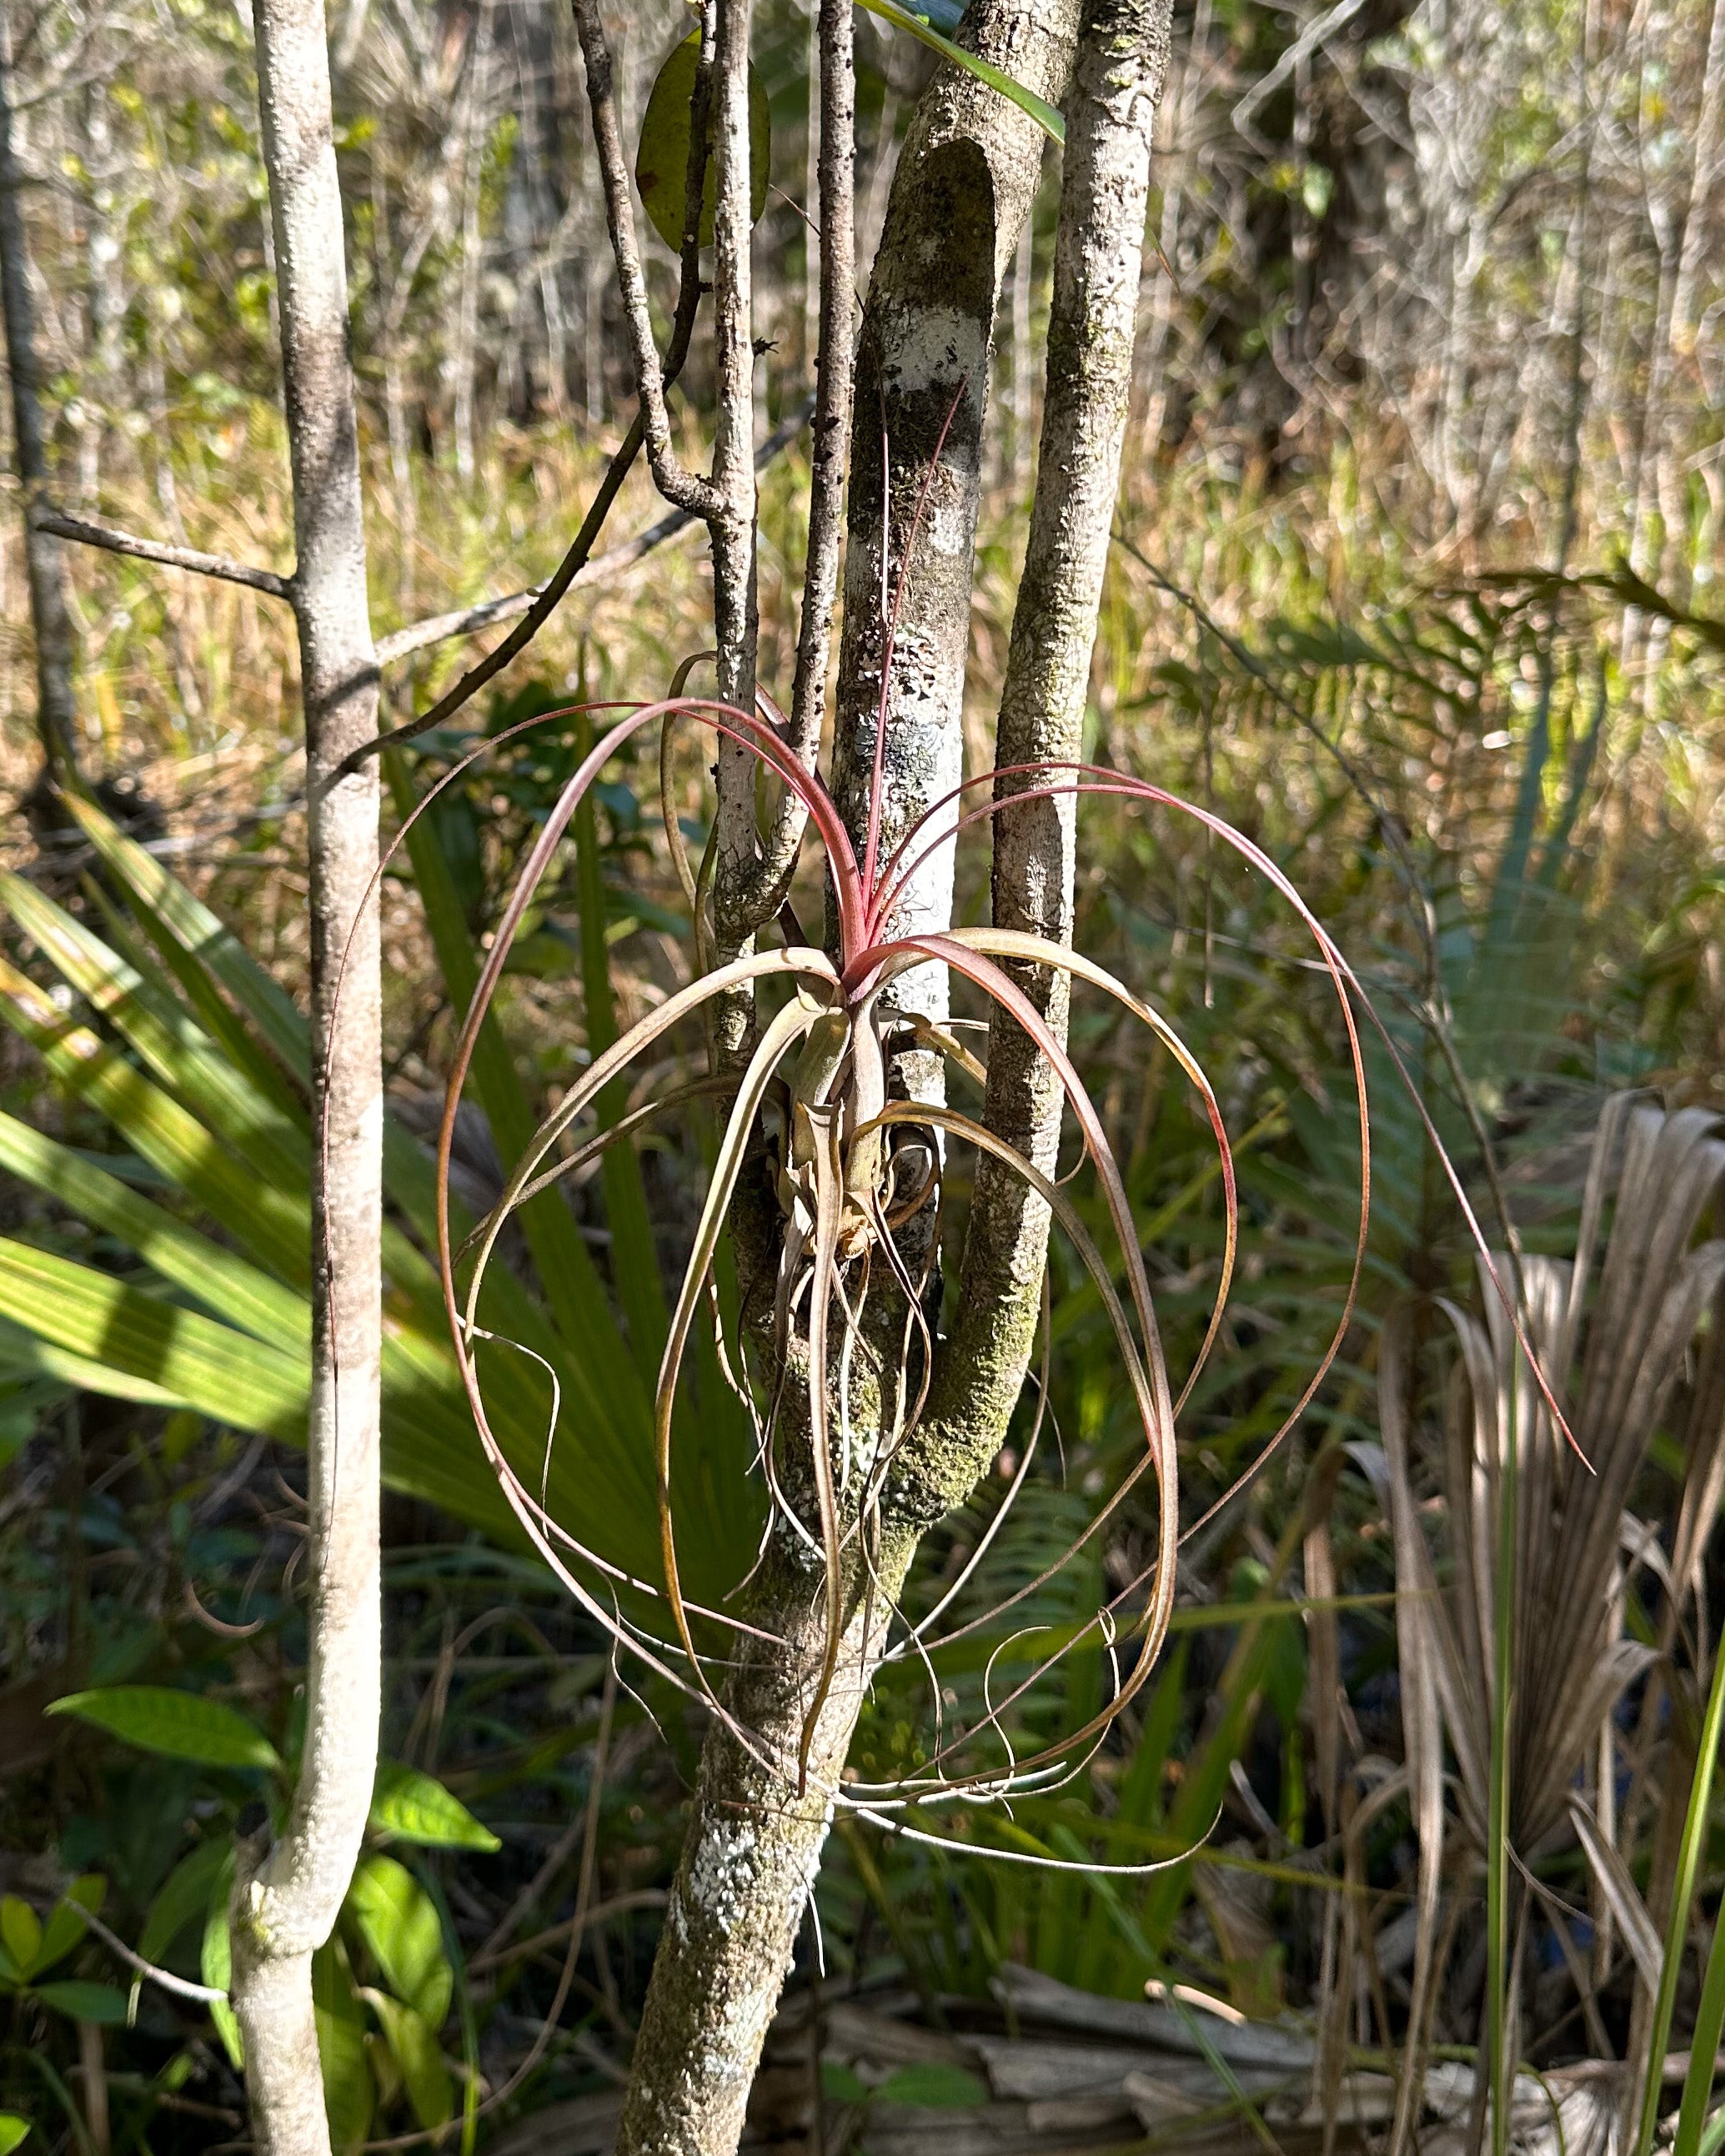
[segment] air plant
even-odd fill
[[[706,1703],[764,1766],[757,1734],[737,1725],[710,1671],[720,1659],[696,1646],[696,1620],[771,1641],[749,1618],[689,1600],[681,1584],[670,1478],[675,1399],[691,1337],[712,1288],[716,1250],[746,1178],[764,1173],[777,1216],[777,1266],[770,1319],[721,1346],[728,1377],[753,1417],[768,1523],[802,1552],[824,1614],[824,1650],[793,1774],[806,1786],[812,1732],[838,1668],[849,1606],[891,1597],[876,1565],[880,1503],[925,1406],[933,1342],[925,1308],[948,1139],[990,1154],[1024,1180],[1070,1239],[1108,1313],[1143,1433],[1143,1455],[1050,1573],[1092,1542],[1141,1482],[1153,1479],[1158,1521],[1153,1557],[1145,1570],[986,1716],[997,1732],[1004,1710],[1073,1648],[1103,1641],[1116,1676],[1105,1708],[1060,1745],[999,1768],[947,1771],[965,1738],[947,1738],[913,1783],[825,1792],[883,1820],[905,1802],[1044,1787],[1070,1752],[1090,1750],[1151,1673],[1173,1604],[1179,1537],[1175,1420],[1219,1337],[1239,1232],[1232,1156],[1221,1112],[1204,1070],[1169,1019],[1085,955],[1043,937],[988,927],[901,933],[895,921],[919,870],[935,852],[1012,801],[1096,793],[1192,814],[1270,879],[1313,936],[1337,993],[1352,1057],[1361,1137],[1360,1243],[1349,1291],[1329,1346],[1260,1465],[1321,1385],[1351,1321],[1368,1207],[1368,1123],[1348,965],[1280,870],[1223,820],[1136,778],[1098,766],[1050,762],[978,773],[930,807],[888,852],[882,841],[880,739],[860,855],[824,782],[793,753],[769,697],[755,713],[681,692],[691,660],[661,701],[624,711],[583,759],[547,818],[498,921],[453,1057],[439,1147],[440,1259],[450,1332],[480,1437],[525,1532],[580,1604],[661,1676]],[[687,721],[744,748],[793,795],[819,847],[832,897],[832,948],[804,941],[787,911],[783,946],[718,959],[705,916],[713,850],[691,870],[666,796],[665,823],[693,920],[697,975],[593,1058],[536,1133],[492,1210],[459,1245],[450,1226],[448,1183],[456,1116],[480,1033],[522,922],[582,803],[610,760],[636,735],[659,727],[665,775],[673,727]],[[484,1281],[504,1225],[518,1208],[660,1115],[715,1091],[729,1096],[728,1113],[670,1321],[654,1401],[660,1582],[629,1574],[571,1536],[510,1462],[490,1427],[475,1352],[498,1341],[479,1315]],[[1056,1034],[1007,969],[1012,964],[1055,968],[1111,996],[1172,1054],[1201,1100],[1219,1153],[1227,1232],[1214,1303],[1193,1368],[1173,1396],[1124,1182],[1096,1107]],[[974,1083],[987,1074],[957,1030],[896,1008],[889,992],[915,968],[945,965],[1024,1029],[1055,1073],[1081,1136],[1081,1159],[1099,1178],[1118,1255],[1110,1265],[1058,1180],[972,1116],[937,1101],[894,1097],[891,1071],[901,1050],[920,1046]],[[726,996],[783,990],[734,1067],[672,1088],[575,1142],[576,1126],[635,1064]],[[891,1659],[932,1651],[932,1628],[963,1582],[885,1650]],[[869,1306],[896,1294],[897,1366],[886,1368]],[[662,1637],[630,1613],[643,1596],[664,1599],[671,1630]],[[1033,1440],[1012,1482],[1008,1505],[1024,1489]],[[1123,1676],[1120,1650],[1130,1629],[1137,1651]]]
[[[880,593],[881,690],[866,808],[855,838],[831,789],[798,755],[784,713],[762,688],[754,711],[686,693],[691,657],[657,702],[583,704],[540,714],[476,747],[428,792],[395,839],[475,762],[521,732],[561,720],[611,718],[547,814],[497,921],[455,1046],[439,1136],[436,1210],[444,1306],[459,1372],[484,1450],[526,1537],[583,1608],[660,1677],[708,1707],[761,1768],[807,1792],[814,1732],[838,1672],[849,1614],[862,1608],[860,1682],[883,1661],[922,1657],[1003,1617],[1092,1544],[1146,1480],[1153,1481],[1158,1525],[1149,1563],[963,1735],[940,1738],[919,1774],[894,1784],[823,1784],[821,1794],[909,1834],[904,1808],[958,1796],[981,1802],[1046,1787],[1095,1748],[1151,1675],[1173,1607],[1178,1550],[1258,1474],[1316,1396],[1349,1332],[1363,1266],[1370,1208],[1370,1120],[1357,1008],[1375,1029],[1426,1132],[1553,1428],[1575,1445],[1517,1305],[1400,1053],[1349,963],[1281,868],[1214,813],[1119,769],[1061,758],[1012,763],[973,775],[927,806],[888,850],[883,834],[884,756],[903,567],[895,593]],[[906,928],[917,877],[941,851],[1011,806],[1096,795],[1191,816],[1269,882],[1312,938],[1338,1003],[1356,1100],[1360,1156],[1359,1221],[1350,1276],[1332,1334],[1296,1400],[1250,1466],[1181,1535],[1175,1422],[1220,1337],[1238,1249],[1237,1192],[1229,1136],[1210,1081],[1172,1021],[1085,954],[1046,936],[997,927]],[[920,1624],[904,1619],[879,1561],[883,1502],[925,1409],[936,1343],[925,1304],[935,1274],[947,1139],[991,1157],[1027,1185],[1068,1237],[1106,1311],[1143,1435],[1143,1454],[1055,1563],[985,1616],[937,1637],[932,1629],[973,1572],[982,1549]],[[652,1418],[660,1580],[624,1569],[571,1534],[545,1501],[560,1406],[556,1374],[538,1495],[510,1460],[490,1421],[475,1351],[533,1352],[489,1329],[480,1316],[487,1270],[514,1213],[651,1122],[706,1095],[730,1103],[659,1367]],[[593,1055],[518,1158],[492,1211],[458,1245],[450,1222],[449,1166],[462,1092],[515,941],[582,806],[608,764],[637,736],[658,729],[661,819],[692,921],[693,978]],[[711,1673],[726,1660],[697,1645],[695,1620],[774,1649],[791,1643],[754,1617],[691,1599],[683,1588],[670,1472],[680,1383],[704,1303],[711,1305],[720,1368],[750,1414],[768,1508],[757,1570],[776,1532],[814,1578],[824,1636],[793,1759],[769,1758],[766,1740],[739,1722]],[[1218,1149],[1226,1227],[1216,1293],[1193,1366],[1173,1394],[1125,1183],[1099,1111],[1055,1031],[1009,969],[1049,969],[1109,995],[1173,1057],[1201,1101]],[[782,903],[780,947],[721,952],[710,920],[716,832],[691,870],[671,800],[672,742],[681,723],[702,726],[778,783],[819,850],[829,896],[829,943],[818,948]],[[909,973],[942,965],[1024,1031],[1052,1072],[1080,1137],[1079,1160],[1058,1179],[974,1116],[895,1090],[894,1064],[913,1048],[979,1086],[988,1073],[953,1025],[901,1006],[893,993]],[[1101,1644],[1113,1676],[1104,1706],[1060,1743],[1019,1758],[1001,1717],[1066,1655]],[[718,1245],[740,1196],[770,1193],[774,1281],[770,1314],[726,1341],[714,1277]],[[706,1021],[710,1070],[614,1113],[619,1081],[681,1026]],[[1106,1260],[1062,1187],[1087,1165],[1100,1183],[1118,1257]],[[726,1060],[715,1051],[714,1007],[741,998],[752,1014],[742,1050]],[[985,1728],[1005,1747],[1009,1765],[954,1771],[958,1754]],[[990,1535],[1025,1489],[1037,1433],[1033,1430]],[[641,1605],[663,1600],[670,1633],[643,1621]],[[761,990],[783,992],[770,1014],[755,1009]],[[901,1635],[876,1639],[882,1614]]]

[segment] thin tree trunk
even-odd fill
[[[330,786],[329,773],[377,732],[377,675],[369,622],[353,386],[347,346],[343,223],[331,129],[328,55],[321,0],[254,0],[257,63],[280,292],[284,393],[292,468],[297,564],[293,583],[306,726],[314,1090],[313,1260],[313,1365],[308,1434],[310,1547],[305,1742],[288,1824],[274,1847],[246,1853],[233,1900],[234,2002],[244,2035],[254,2138],[264,2156],[326,2156],[329,2148],[312,2006],[311,1958],[331,1933],[360,1847],[374,1779],[381,1691],[378,1437],[382,1111],[377,907],[369,885],[377,861],[378,784],[375,762]]]
[[[997,767],[1078,758],[1132,389],[1134,333],[1147,213],[1153,110],[1164,81],[1169,42],[1170,0],[1086,0],[1068,126],[1037,479],[1025,564],[1017,597],[995,747]],[[986,1156],[978,1163],[953,1331],[937,1350],[926,1420],[903,1447],[891,1503],[899,1520],[925,1524],[965,1500],[1003,1442],[1033,1345],[1050,1224],[1044,1200]],[[1070,942],[1074,900],[1076,798],[1069,794],[1003,809],[993,820],[993,923]],[[998,1010],[990,1026],[985,1121],[989,1129],[1052,1174],[1064,1096],[1050,1068],[1016,1022]],[[1009,969],[1059,1039],[1065,1040],[1069,984],[1065,974],[1014,963]],[[995,798],[1012,800],[1034,779],[999,778]],[[1172,1520],[1163,1522],[1166,1559],[1172,1564]]]
[[[653,1970],[617,2156],[730,2156],[739,2141],[749,2087],[816,1873],[851,1735],[885,1641],[886,1619],[927,1523],[965,1496],[996,1448],[1019,1389],[1040,1283],[1047,1214],[1023,1206],[972,1229],[965,1290],[994,1297],[995,1352],[983,1356],[971,1333],[941,1352],[944,1410],[937,1428],[907,1439],[870,1568],[852,1556],[838,1675],[819,1715],[804,1778],[797,1770],[805,1717],[819,1696],[827,1639],[799,1552],[776,1537],[749,1615],[778,1645],[746,1636],[703,1754],[693,1816]],[[1041,141],[1020,114],[954,69],[940,74],[913,123],[894,189],[858,372],[836,770],[853,829],[864,829],[885,643],[879,608],[882,567],[894,574],[942,427],[947,434],[911,557],[887,697],[886,767],[891,836],[956,777],[987,371],[1003,281],[1036,179]],[[1001,722],[1001,754],[1071,752],[1081,722],[1129,397],[1153,104],[1165,61],[1170,0],[1086,0],[1077,80],[1071,90],[1039,484]],[[1014,812],[997,851],[996,904],[1004,922],[1070,930],[1072,869],[1070,807],[1037,803]],[[966,23],[989,57],[1053,99],[1068,91],[1079,8],[983,0]],[[996,1036],[1006,1060],[989,1109],[1048,1154],[1059,1120],[1045,1073]],[[950,909],[950,863],[912,901],[918,921],[944,924]],[[882,542],[883,482],[893,521]]]
[[[38,694],[37,725],[49,777],[63,783],[75,780],[74,641],[61,542],[36,526],[33,516],[49,480],[22,197],[23,177],[15,153],[9,15],[0,7],[0,300],[3,305],[13,420],[15,454],[23,507],[25,562],[34,638]]]
[[[920,103],[900,154],[870,290],[857,364],[832,788],[861,853],[878,728],[884,710],[886,739],[880,840],[883,860],[911,822],[957,783],[987,390],[1002,289],[1039,181],[1045,138],[1034,123],[965,70],[944,66]],[[986,58],[1054,103],[1065,95],[1078,21],[1078,0],[998,0],[969,10],[963,34]],[[954,855],[943,844],[917,873],[898,910],[892,933],[945,927],[950,920]],[[893,999],[938,1019],[947,1009],[945,969],[930,966],[905,977]],[[904,598],[883,697],[887,639],[881,601],[903,578]],[[938,1084],[937,1060],[922,1053],[903,1072],[914,1091]]]

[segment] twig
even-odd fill
[[[228,1994],[223,1989],[184,1979],[143,1958],[123,1941],[96,1915],[80,1905],[80,1912],[88,1928],[123,1961],[135,1971],[170,1993],[198,2003],[227,2002]]]
[[[34,528],[63,539],[250,588],[290,603],[293,597],[291,579],[212,553],[151,541],[118,528],[101,525],[43,506],[33,510],[31,521]]]
[[[643,1888],[619,1894],[593,1905],[581,1919],[573,1916],[516,1943],[485,1950],[467,1963],[468,1974],[476,1977],[498,1967],[527,1958],[566,1939],[579,1921],[593,1928],[613,1917],[664,1907],[668,1898],[665,1889]]]
[[[630,340],[644,435],[655,482],[669,502],[708,519],[723,506],[712,484],[683,469],[674,454],[665,395],[665,382],[655,341],[630,199],[630,181],[615,100],[611,55],[597,0],[574,0],[573,13],[586,70],[594,143],[600,170],[607,219]],[[706,113],[691,111],[691,163],[705,155]],[[688,257],[688,223],[692,218],[698,234],[702,188],[696,187],[685,214],[685,261]],[[696,104],[704,106],[706,82],[697,74]]]
[[[821,0],[819,35],[820,58],[820,136],[819,181],[820,313],[813,470],[803,606],[791,708],[790,745],[805,767],[813,763],[820,737],[838,576],[855,345],[855,89],[852,8],[849,0]],[[749,909],[762,921],[778,911],[787,894],[807,814],[798,795],[787,788],[762,849]]]

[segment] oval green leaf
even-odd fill
[[[8,2156],[20,2145],[31,2131],[30,2122],[13,2114],[0,2113],[0,2156]]]
[[[33,1995],[71,2019],[111,2026],[124,2025],[127,2016],[126,1994],[110,1984],[80,1980],[58,1980],[33,1987]]]
[[[680,253],[684,227],[691,132],[691,108],[698,60],[699,36],[693,34],[674,49],[656,78],[644,117],[635,170],[636,183],[650,222],[669,247]],[[757,221],[765,206],[770,155],[770,115],[766,91],[752,64],[749,72],[751,218]],[[700,242],[703,247],[713,244],[717,172],[710,156],[702,199]]]
[[[362,1856],[349,1888],[346,1905],[392,1991],[437,2030],[447,2015],[453,1990],[453,1973],[444,1952],[441,1923],[434,1904],[413,1876],[393,1858],[373,1851]]]
[[[32,1907],[18,1897],[8,1895],[0,1898],[0,1940],[19,1979],[27,1980],[36,1966],[41,1951],[43,1935],[40,1922]]]
[[[364,2013],[339,1940],[334,1940],[312,1955],[312,1995],[326,2110],[332,2156],[352,2156],[362,2148],[369,2133],[374,2105],[374,2087],[365,2048]]]
[[[374,1831],[424,1846],[463,1848],[491,1854],[501,1847],[498,1837],[475,1819],[459,1801],[433,1778],[404,1765],[388,1761],[379,1763],[368,1822]]]
[[[450,2076],[433,2028],[419,2013],[381,1991],[368,1988],[361,1994],[377,2015],[401,2075],[420,2127],[434,2130],[449,2122],[454,2113],[454,2092]]]
[[[116,1687],[70,1694],[52,1703],[48,1712],[69,1714],[143,1749],[198,1764],[276,1770],[281,1763],[274,1747],[248,1718],[229,1706],[173,1688],[141,1686]]]
[[[147,1912],[137,1943],[138,1952],[144,1959],[159,1964],[181,1933],[207,1915],[216,1881],[232,1858],[232,1847],[213,1839],[198,1846],[177,1865],[158,1891]]]
[[[100,1874],[89,1874],[74,1880],[51,1913],[44,1931],[35,1968],[45,1971],[64,1958],[85,1935],[85,1913],[99,1912],[105,1893],[106,1880]]]

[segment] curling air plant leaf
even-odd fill
[[[807,1787],[812,1743],[859,1599],[888,1617],[885,1659],[927,1658],[951,1593],[916,1626],[901,1616],[876,1563],[896,1464],[918,1431],[937,1345],[926,1309],[937,1239],[905,1231],[937,1219],[949,1142],[993,1158],[1041,1199],[1093,1281],[1112,1329],[1144,1441],[1140,1456],[1045,1578],[1094,1543],[1139,1489],[1153,1485],[1158,1526],[1149,1563],[1089,1624],[988,1706],[981,1728],[944,1734],[916,1775],[892,1784],[835,1784],[823,1793],[891,1825],[905,1806],[1045,1789],[1089,1753],[1150,1675],[1172,1611],[1179,1541],[1175,1419],[1219,1337],[1238,1247],[1236,1187],[1228,1134],[1213,1088],[1173,1022],[1093,960],[1051,939],[999,928],[900,932],[896,919],[927,855],[1013,801],[1097,793],[1199,816],[1276,886],[1317,942],[1348,1034],[1361,1133],[1361,1238],[1334,1337],[1272,1449],[1321,1384],[1350,1323],[1369,1202],[1367,1106],[1351,972],[1274,864],[1220,821],[1122,773],[1057,761],[978,775],[930,808],[888,853],[882,844],[879,763],[860,855],[824,780],[798,760],[770,697],[754,712],[685,693],[692,659],[660,702],[620,710],[571,778],[547,819],[497,923],[454,1055],[439,1147],[440,1257],[448,1323],[480,1440],[523,1530],[580,1604],[663,1676],[709,1707],[764,1765],[759,1737],[734,1722],[720,1681],[725,1635],[778,1641],[744,1597],[691,1602],[679,1556],[672,1460],[679,1392],[726,1227],[747,1185],[778,1219],[770,1312],[718,1347],[753,1421],[768,1533],[799,1553],[824,1640],[796,1760],[776,1765]],[[672,1312],[653,1403],[659,1578],[626,1573],[569,1533],[509,1459],[490,1426],[479,1351],[511,1348],[480,1317],[485,1279],[506,1224],[522,1204],[661,1113],[705,1096],[723,1101],[724,1124]],[[456,1116],[480,1034],[519,932],[581,804],[613,757],[648,729],[658,729],[665,825],[691,915],[694,977],[593,1058],[512,1167],[496,1207],[458,1247],[449,1224],[448,1182]],[[1050,968],[1110,997],[1171,1055],[1199,1099],[1219,1150],[1226,1219],[1220,1280],[1197,1358],[1175,1397],[1126,1185],[1100,1112],[1057,1034],[1013,974]],[[823,951],[796,937],[720,964],[709,920],[713,848],[692,867],[669,803],[672,730],[692,724],[744,749],[795,803],[832,896],[831,946]],[[1026,1033],[1054,1074],[1081,1145],[1076,1167],[1096,1176],[1104,1201],[1112,1255],[1097,1247],[1064,1186],[971,1114],[894,1094],[888,1075],[901,1050],[930,1049],[968,1083],[986,1082],[986,1068],[952,1029],[898,1009],[891,991],[906,973],[941,966]],[[603,1129],[592,1120],[604,1091],[738,992],[758,1000],[756,1025],[735,1065],[671,1086]],[[1115,1676],[1103,1707],[1065,1742],[1017,1757],[1002,1717],[1065,1655],[1086,1643],[1102,1649]],[[889,1353],[878,1314],[889,1300],[901,1316]],[[978,1738],[994,1747],[993,1764],[976,1764]],[[997,1623],[1040,1582],[990,1614]]]

